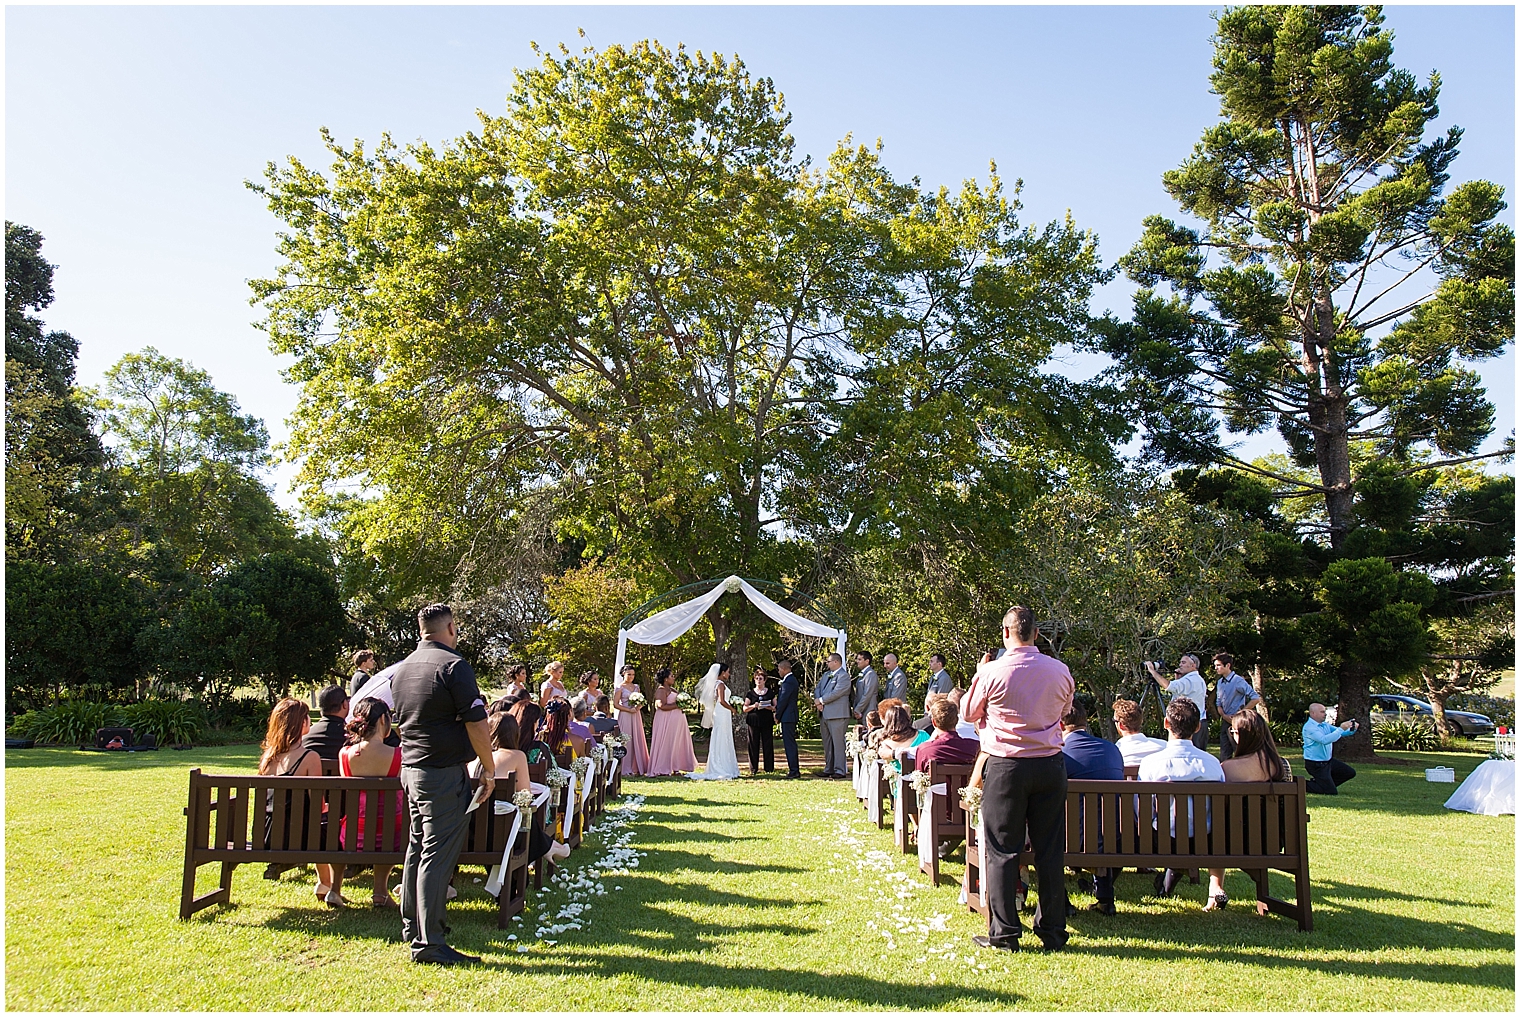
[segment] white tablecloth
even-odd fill
[[[1515,760],[1491,760],[1483,762],[1457,789],[1445,804],[1447,808],[1485,815],[1515,814]]]

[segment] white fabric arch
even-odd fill
[[[757,608],[778,624],[792,631],[821,638],[834,638],[839,656],[844,659],[847,635],[844,629],[837,629],[812,621],[782,607],[738,576],[730,576],[707,593],[691,600],[656,613],[629,628],[619,630],[616,660],[613,675],[619,675],[625,662],[627,645],[631,641],[645,645],[662,645],[670,643],[696,625],[715,602],[726,593],[742,592]]]

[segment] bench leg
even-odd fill
[[[1312,893],[1307,866],[1301,866],[1295,874],[1295,893],[1298,912],[1298,926],[1300,931],[1308,932],[1313,930],[1312,911]]]

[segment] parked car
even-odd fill
[[[1429,703],[1411,696],[1378,694],[1372,696],[1371,718],[1374,723],[1397,720],[1401,714],[1406,718],[1413,716],[1434,724],[1434,711]],[[1444,715],[1454,735],[1468,737],[1494,735],[1495,723],[1485,715],[1447,709]]]

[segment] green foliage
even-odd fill
[[[591,562],[611,556],[635,569],[654,591],[732,573],[782,578],[816,589],[819,554],[876,529],[1003,525],[987,513],[1046,474],[1043,451],[1111,459],[1107,439],[1125,429],[1097,391],[1040,373],[1055,347],[1078,340],[1091,288],[1103,279],[1093,238],[1068,221],[1026,228],[999,178],[932,194],[894,180],[877,153],[845,143],[816,172],[794,153],[783,103],[770,80],[752,78],[740,61],[645,43],[555,56],[519,73],[503,113],[443,147],[328,143],[333,165],[326,175],[291,159],[255,188],[285,225],[279,274],[254,285],[275,350],[291,356],[302,393],[290,440],[307,506],[343,536],[356,573],[387,575],[393,606],[424,592],[477,594],[479,577],[508,572],[527,519],[551,504],[556,540]],[[718,645],[738,662],[763,625],[745,605],[720,604],[710,616]],[[343,494],[360,477],[369,495]]]
[[[1502,188],[1482,180],[1445,189],[1462,131],[1455,127],[1427,142],[1425,132],[1438,116],[1439,77],[1423,85],[1392,63],[1392,42],[1377,7],[1244,6],[1219,14],[1211,85],[1220,99],[1221,122],[1205,132],[1188,160],[1162,177],[1169,194],[1204,227],[1198,230],[1155,215],[1145,219],[1143,237],[1119,263],[1140,286],[1131,322],[1106,321],[1098,330],[1098,347],[1119,361],[1110,378],[1125,387],[1146,426],[1147,454],[1169,464],[1228,463],[1326,503],[1331,544],[1339,548],[1359,517],[1383,525],[1407,503],[1388,488],[1421,450],[1455,458],[1472,454],[1493,429],[1493,409],[1470,362],[1499,354],[1514,337],[1514,233],[1496,218],[1505,207]],[[1235,432],[1279,431],[1297,465],[1317,472],[1311,480],[1240,461],[1228,453],[1220,428]],[[1382,469],[1353,478],[1351,446],[1367,441],[1386,462]],[[1433,266],[1439,282],[1432,294],[1412,300],[1403,286]],[[1374,330],[1392,320],[1392,332],[1379,339]],[[1173,290],[1169,300],[1153,291],[1163,283]]]
[[[133,729],[135,739],[140,741],[148,734],[152,734],[160,746],[192,744],[198,741],[206,726],[205,712],[196,702],[150,699],[124,707],[121,712],[125,725]]]
[[[131,688],[147,671],[148,658],[138,639],[147,614],[139,587],[116,570],[81,561],[56,565],[19,559],[10,563],[6,571],[6,693],[9,704],[45,705],[66,690],[106,696]]]
[[[349,631],[331,571],[323,564],[291,554],[275,553],[242,563],[208,586],[189,595],[168,627],[155,633],[167,679],[214,704],[224,699],[251,677],[261,682],[270,699],[287,694],[292,683],[316,684],[327,679]]]
[[[120,716],[119,709],[112,704],[79,700],[67,700],[50,707],[26,712],[17,717],[8,732],[16,736],[33,739],[41,743],[68,745],[81,745],[93,743],[96,731],[102,727],[117,726]]]
[[[1374,722],[1372,726],[1372,738],[1374,746],[1379,749],[1407,751],[1430,751],[1437,746],[1439,739],[1432,725],[1421,717],[1400,715],[1397,719]]]
[[[256,473],[268,465],[268,437],[262,421],[239,412],[235,398],[214,388],[209,375],[186,362],[163,356],[150,346],[139,353],[127,354],[106,372],[105,385],[95,401],[119,459],[121,476],[134,513],[131,526],[138,543],[135,555],[149,562],[154,578],[173,587],[197,585],[180,578],[186,574],[207,581],[234,563],[266,552],[293,550],[297,541],[292,527]]]
[[[1288,720],[1274,720],[1269,722],[1269,727],[1275,743],[1279,748],[1298,747],[1302,746],[1302,721]]]

